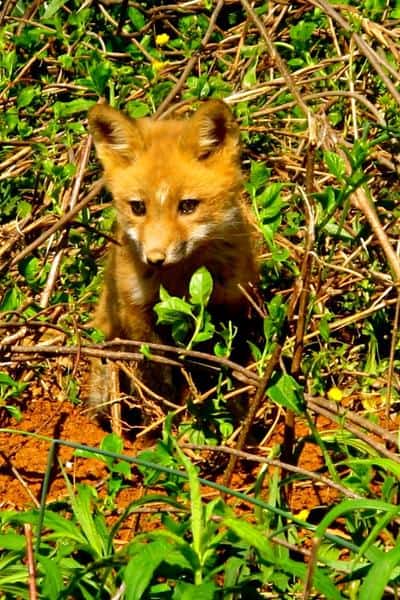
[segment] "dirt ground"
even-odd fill
[[[40,438],[13,432],[0,433],[0,510],[19,510],[38,505],[49,455],[50,443]],[[47,397],[37,387],[32,390],[29,401],[23,411],[23,419],[18,423],[7,418],[7,426],[16,430],[34,433],[38,436],[61,439],[97,447],[107,432],[89,417],[81,406],[75,406],[68,400],[58,400],[55,394]],[[62,466],[53,469],[47,501],[62,500],[67,494],[63,469],[73,484],[88,483],[101,490],[108,471],[100,460],[76,457],[72,449],[60,444],[56,463]],[[333,503],[337,495],[336,491],[323,485],[303,481],[293,486],[290,504],[294,513]],[[133,475],[129,485],[120,492],[117,499],[117,513],[143,493],[141,477],[138,471],[133,468]],[[232,484],[237,490],[253,484],[260,466],[247,461],[238,463]],[[319,470],[323,464],[320,450],[316,445],[306,442],[299,458],[298,466],[311,471]],[[225,455],[213,453],[212,460],[203,461],[202,475],[215,480],[221,477],[224,469],[220,464],[227,460]],[[150,447],[156,442],[154,438],[124,439],[124,452],[129,455],[135,455],[146,447]],[[274,429],[267,445],[272,446],[282,441],[283,422],[279,422]],[[308,432],[306,427],[300,420],[296,426],[296,437],[300,438]],[[320,418],[319,427],[330,427],[331,423],[326,419]],[[260,452],[265,456],[265,447]]]

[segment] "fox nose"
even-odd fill
[[[147,254],[146,259],[148,264],[155,266],[162,266],[166,259],[166,256],[164,252],[160,251],[151,251],[151,252]]]

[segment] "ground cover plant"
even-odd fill
[[[336,3],[325,0],[301,0],[297,2],[197,1],[170,3],[55,0],[30,2],[5,0],[0,8],[0,408],[0,598],[192,599],[289,598],[367,599],[397,598],[400,579],[398,414],[399,398],[399,113],[400,3],[381,0]],[[206,270],[195,272],[186,298],[175,298],[162,289],[156,315],[171,330],[174,345],[162,348],[140,343],[103,342],[100,332],[90,327],[90,316],[99,293],[106,245],[112,243],[114,214],[87,131],[87,110],[101,99],[135,117],[188,113],[207,98],[224,98],[241,126],[246,194],[264,242],[259,251],[260,286],[248,300],[254,311],[253,331],[245,335],[252,358],[240,364],[232,348],[243,333],[235,323],[211,322],[207,305],[213,282]],[[115,397],[130,407],[129,423],[122,420],[115,403],[111,434],[84,413],[89,358],[97,355],[108,363],[110,378],[135,377],[133,366],[138,360],[166,361],[182,372],[187,391],[182,405],[156,396],[136,381],[137,393],[127,399],[115,384]],[[196,386],[198,370],[207,386]]]

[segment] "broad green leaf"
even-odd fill
[[[95,89],[98,95],[101,96],[103,95],[108,81],[111,75],[112,70],[111,66],[108,62],[104,61],[93,65],[89,70],[89,74],[92,81]]]
[[[151,113],[150,108],[147,104],[143,102],[138,100],[134,100],[127,103],[126,110],[130,117],[137,119],[147,116]]]
[[[175,588],[174,593],[172,597],[173,600],[215,600],[216,596],[216,593],[218,589],[214,583],[210,582],[206,582],[199,585],[188,583],[182,582],[178,582]]]
[[[124,573],[124,580],[126,588],[125,595],[125,600],[140,600],[143,596],[155,575],[155,571],[168,555],[171,545],[161,540],[157,540],[148,544],[144,544],[140,551],[129,561]]]
[[[257,549],[263,557],[270,561],[274,560],[272,545],[265,536],[265,533],[255,526],[241,519],[233,517],[227,517],[223,519],[224,525],[234,532],[238,537],[246,542],[249,546]]]
[[[294,379],[293,377],[287,374],[283,374],[279,378],[277,382],[269,387],[267,391],[268,397],[277,404],[293,411],[297,414],[301,414],[303,411],[303,391],[301,387]]]
[[[90,100],[83,98],[77,98],[79,99],[72,100],[68,102],[55,102],[53,106],[54,115],[56,119],[69,117],[81,112],[85,113],[95,104],[95,100]]]
[[[193,304],[200,305],[207,305],[213,289],[213,282],[212,277],[208,270],[204,267],[200,267],[193,275],[191,278],[189,286],[190,300]]]
[[[34,257],[30,257],[20,263],[20,271],[24,276],[28,282],[33,282],[38,276],[40,272],[41,268],[41,263],[38,258]]]
[[[336,237],[341,240],[349,242],[353,242],[356,237],[355,232],[353,235],[348,231],[341,227],[333,221],[329,221],[324,227],[324,231],[333,237]]]
[[[93,502],[94,490],[86,485],[79,484],[77,487],[77,494],[71,496],[71,502],[75,517],[86,537],[90,547],[93,552],[98,558],[104,556],[107,540],[102,536],[102,532],[98,529],[98,524],[95,520],[93,512]]]
[[[384,595],[384,589],[388,584],[396,569],[396,576],[398,576],[398,570],[397,568],[400,564],[400,546],[399,544],[394,548],[384,553],[381,558],[376,561],[371,567],[359,591],[358,600],[381,600]]]
[[[46,510],[44,514],[44,527],[49,531],[46,534],[46,538],[62,539],[64,538],[73,540],[79,544],[85,544],[86,540],[79,526],[70,520],[63,517],[63,516],[52,511]]]
[[[57,12],[59,10],[66,4],[67,0],[51,0],[47,6],[47,7],[43,15],[43,19],[51,19]]]
[[[131,22],[134,26],[136,30],[138,30],[142,29],[145,25],[146,21],[144,16],[138,9],[133,7],[129,7],[128,12],[128,16]]]
[[[352,468],[359,465],[365,466],[367,467],[378,466],[387,471],[393,473],[400,481],[400,467],[399,463],[389,459],[378,457],[373,457],[369,459],[362,459],[351,457],[350,464]],[[347,464],[348,461],[343,461],[343,464]]]
[[[330,338],[329,317],[325,316],[323,316],[320,321],[319,324],[319,330],[323,341],[328,342]]]
[[[19,308],[21,304],[24,300],[24,296],[20,290],[16,286],[7,290],[4,295],[1,301],[0,306],[0,311],[6,312],[15,310]]]
[[[26,549],[26,540],[25,536],[19,535],[15,533],[8,533],[6,534],[0,534],[0,548],[4,550],[9,550],[20,551]]]
[[[191,509],[191,527],[193,539],[193,551],[197,554],[199,562],[202,563],[203,546],[202,548],[203,526],[203,511],[200,485],[196,468],[190,460],[186,456],[177,443],[175,443],[175,449],[188,475],[189,482]]]
[[[10,386],[15,387],[16,383],[17,383],[11,376],[4,372],[0,372],[0,385],[6,385]]]
[[[295,561],[288,558],[280,558],[273,546],[267,539],[264,533],[255,526],[237,518],[229,517],[223,519],[223,523],[250,546],[258,550],[262,558],[284,572],[304,581],[306,574],[306,568],[304,564]],[[316,568],[314,575],[314,584],[318,591],[322,593],[327,600],[342,600],[342,596],[331,581],[319,568]]]
[[[352,513],[356,511],[372,511],[392,513],[393,517],[400,514],[400,507],[378,500],[374,500],[365,498],[367,499],[362,499],[346,500],[335,506],[324,516],[316,530],[316,537],[322,538],[326,530],[331,524],[333,521],[347,513]]]
[[[36,94],[36,88],[33,86],[29,86],[22,88],[21,92],[18,95],[17,106],[19,109],[22,108],[29,106],[34,98]]]
[[[117,454],[123,453],[123,442],[120,436],[114,433],[110,433],[103,438],[100,445],[100,449]]]
[[[290,27],[289,34],[290,32],[290,37],[293,42],[301,45],[308,41],[312,36],[317,26],[316,23],[305,21],[301,21],[295,25]]]
[[[41,587],[41,591],[44,598],[49,598],[49,600],[58,600],[64,587],[63,578],[61,570],[57,560],[43,556],[39,556],[39,561],[42,567],[44,574],[44,579]]]
[[[185,315],[192,316],[192,309],[190,304],[180,298],[171,296],[166,300],[161,302],[155,305],[155,310],[158,317],[158,322],[163,323],[173,323],[181,314]]]
[[[342,157],[335,153],[328,150],[324,152],[324,160],[331,174],[332,174],[339,180],[343,180],[346,173],[346,166],[344,161]]]

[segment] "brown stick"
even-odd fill
[[[64,251],[67,244],[67,231],[66,235],[61,237],[59,241],[59,248],[57,253],[53,259],[48,278],[42,292],[39,304],[41,308],[47,307],[58,276]],[[69,203],[70,208],[73,209],[76,205],[89,157],[92,144],[92,135],[87,136],[85,145],[80,159],[78,168],[72,190]]]
[[[311,112],[303,100],[286,66],[269,37],[264,25],[247,0],[241,0],[247,12],[259,30],[266,44],[271,57],[276,61],[278,67],[297,103],[307,117],[309,124],[309,136],[310,142],[314,143],[315,134]],[[255,416],[261,403],[265,396],[265,393],[273,373],[279,362],[282,349],[282,341],[277,342],[277,343],[258,388],[255,396],[251,403],[250,409],[240,433],[236,447],[237,450],[242,450],[245,444],[250,429]],[[228,488],[237,461],[237,457],[232,455],[229,461],[224,480],[224,485]],[[294,309],[298,298],[293,296],[288,313],[288,321],[293,315]]]
[[[216,21],[221,10],[224,4],[224,0],[218,0],[217,4],[210,18],[209,25],[201,43],[199,51],[194,53],[188,62],[176,84],[164,100],[160,105],[155,113],[155,117],[160,118],[168,107],[170,103],[174,100],[181,90],[199,57],[199,52],[206,47],[215,26]]]
[[[282,349],[282,344],[278,342],[268,363],[264,374],[257,389],[255,396],[251,401],[249,411],[244,422],[235,448],[239,451],[243,449],[249,432],[256,414],[262,401],[264,400],[266,391],[273,373],[279,362]],[[224,487],[229,487],[230,483],[237,460],[237,455],[232,455],[230,458],[223,481]]]
[[[366,443],[380,454],[388,458],[397,463],[400,463],[400,458],[397,454],[386,449],[386,447],[373,441],[370,435],[366,434],[360,430],[360,428],[349,423],[343,423],[344,417],[339,414],[335,414],[315,403],[310,399],[307,404],[309,408],[315,412],[328,418],[334,422],[342,423],[345,428]]]
[[[391,244],[387,235],[379,219],[378,215],[374,206],[363,189],[359,188],[353,195],[352,200],[353,205],[360,210],[361,210],[367,219],[385,254],[393,275],[395,285],[400,285],[400,260]]]
[[[141,361],[145,360],[145,356],[140,352],[114,351],[93,346],[68,346],[46,345],[42,344],[30,346],[0,344],[1,351],[12,353],[18,355],[28,355],[73,356],[79,353],[86,356],[101,358],[107,358],[111,360],[122,360]],[[255,386],[259,379],[253,374],[235,363],[228,361],[230,368],[234,367],[232,371],[232,376],[240,381]],[[202,359],[202,365],[208,368],[218,368],[222,363],[218,358],[198,352],[194,358]],[[182,364],[180,361],[153,353],[151,359],[155,362],[181,368]],[[180,348],[173,348],[176,354],[184,356],[186,352],[181,352]],[[217,363],[217,366],[211,365],[207,363]],[[195,364],[200,364],[197,360]]]
[[[37,600],[38,598],[36,586],[36,571],[32,539],[32,526],[28,523],[24,523],[24,529],[26,541],[26,551],[28,570],[28,576],[29,598],[31,600]]]
[[[91,200],[97,196],[104,184],[103,178],[94,183],[88,194],[78,203],[78,204],[62,217],[40,236],[14,257],[10,264],[11,267],[17,264],[34,250],[43,244],[52,234],[61,229],[81,211]]]
[[[381,65],[383,58],[378,56],[374,50],[368,45],[360,35],[354,32],[352,27],[348,21],[342,17],[332,5],[324,0],[309,0],[311,4],[321,9],[340,25],[346,32],[350,33],[352,38],[358,47],[360,51],[364,54],[387,87],[393,97],[400,106],[400,95],[397,89],[385,72]],[[400,78],[399,73],[396,77]]]
[[[279,460],[262,457],[246,452],[240,451],[236,449],[221,445],[212,446],[206,445],[185,443],[181,444],[181,448],[189,448],[194,450],[216,452],[222,452],[230,455],[234,455],[242,459],[262,464],[266,464],[277,467],[286,471],[295,473],[323,484],[337,490],[346,497],[357,498],[361,498],[361,496],[353,492],[347,488],[336,483],[324,476],[314,472],[283,462]]]
[[[263,23],[247,0],[241,0],[241,2],[256,26],[265,42],[271,58],[276,62],[278,69],[282,75],[289,89],[297,103],[309,120],[311,115],[309,108],[305,103],[298,87],[289,73],[283,60],[277,51],[269,36]]]

